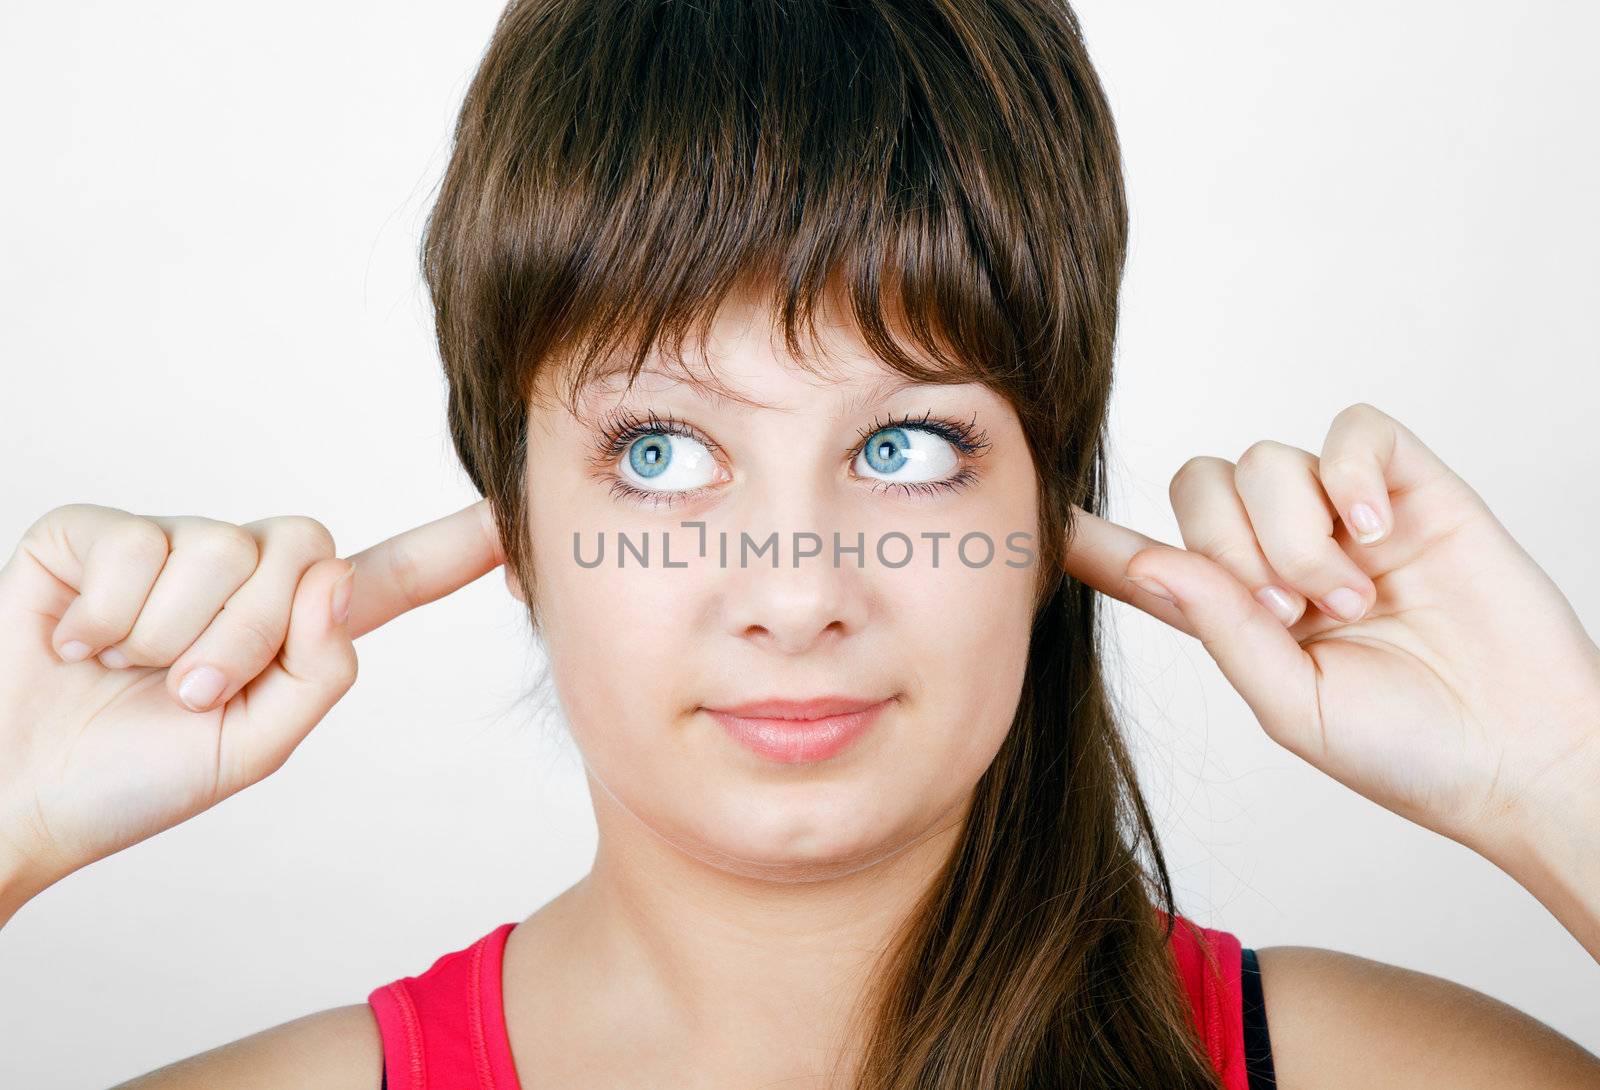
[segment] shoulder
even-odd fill
[[[1526,1013],[1469,987],[1429,974],[1335,950],[1302,946],[1276,946],[1256,949],[1278,1087],[1284,1090],[1321,1090],[1359,1085],[1374,1090],[1447,1086],[1461,1090],[1535,1085],[1552,1090],[1600,1090],[1600,1058]]]
[[[117,1085],[113,1090],[207,1090],[224,1085],[232,1090],[282,1090],[295,1087],[316,1087],[320,1090],[378,1090],[382,1073],[382,1043],[377,1023],[369,1005],[361,1003],[318,1011],[203,1052]]]

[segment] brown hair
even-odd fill
[[[1113,117],[1071,8],[1060,0],[516,0],[503,13],[459,112],[451,158],[422,245],[449,391],[448,422],[457,452],[475,487],[492,501],[507,559],[539,628],[524,499],[526,412],[537,378],[571,362],[569,396],[598,366],[637,374],[652,349],[681,363],[684,335],[743,285],[767,290],[795,361],[818,304],[842,297],[869,347],[889,368],[921,381],[983,381],[1015,407],[1039,477],[1038,591],[1026,673],[1012,730],[976,787],[960,844],[879,964],[853,1085],[861,1090],[971,1090],[979,1087],[1220,1088],[1191,1020],[1167,941],[1176,916],[1169,875],[1102,677],[1097,592],[1062,572],[1074,507],[1104,513],[1105,433],[1128,219]]]

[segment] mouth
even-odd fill
[[[779,719],[795,721],[816,720],[858,712],[883,702],[882,698],[859,698],[837,695],[829,695],[799,699],[770,698],[717,708],[706,707],[708,711],[748,718]]]
[[[767,760],[787,765],[825,760],[844,751],[872,725],[896,696],[880,699],[831,695],[799,699],[771,698],[718,708],[704,708],[734,739]]]

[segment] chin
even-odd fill
[[[907,847],[909,843],[881,844],[868,851],[849,855],[823,854],[808,857],[778,852],[752,854],[741,846],[695,842],[679,846],[704,864],[738,877],[768,882],[799,884],[839,879],[882,862]]]
[[[780,882],[811,882],[842,877],[886,860],[917,841],[919,832],[906,827],[907,814],[897,822],[861,784],[853,791],[841,784],[825,790],[816,785],[792,785],[792,793],[765,784],[753,794],[731,799],[714,814],[703,811],[688,818],[690,832],[666,838],[679,849],[707,865],[741,877]]]

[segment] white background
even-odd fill
[[[1595,562],[1600,273],[1598,6],[1566,2],[1226,3],[1084,0],[1077,4],[1124,138],[1134,226],[1114,410],[1114,518],[1177,544],[1166,484],[1191,455],[1237,456],[1265,437],[1317,451],[1336,411],[1364,399],[1401,419],[1470,482],[1573,602],[1591,632],[1600,631],[1600,581]],[[11,3],[0,17],[0,95],[7,166],[0,178],[0,542],[66,501],[239,521],[300,512],[324,521],[347,553],[476,500],[446,441],[441,377],[413,253],[459,100],[499,11],[496,1],[223,4]],[[586,872],[595,840],[580,763],[560,731],[519,700],[541,663],[498,573],[362,639],[360,682],[276,775],[186,823],[69,877],[26,906],[0,934],[0,1085],[36,1088],[102,1086],[306,1013],[349,1002],[536,908]],[[1201,646],[1118,602],[1122,643],[1113,656],[1186,914],[1255,945],[1306,944],[1345,950],[1451,978],[1507,1001],[1600,1052],[1600,967],[1530,895],[1476,854],[1376,807],[1269,741]]]

